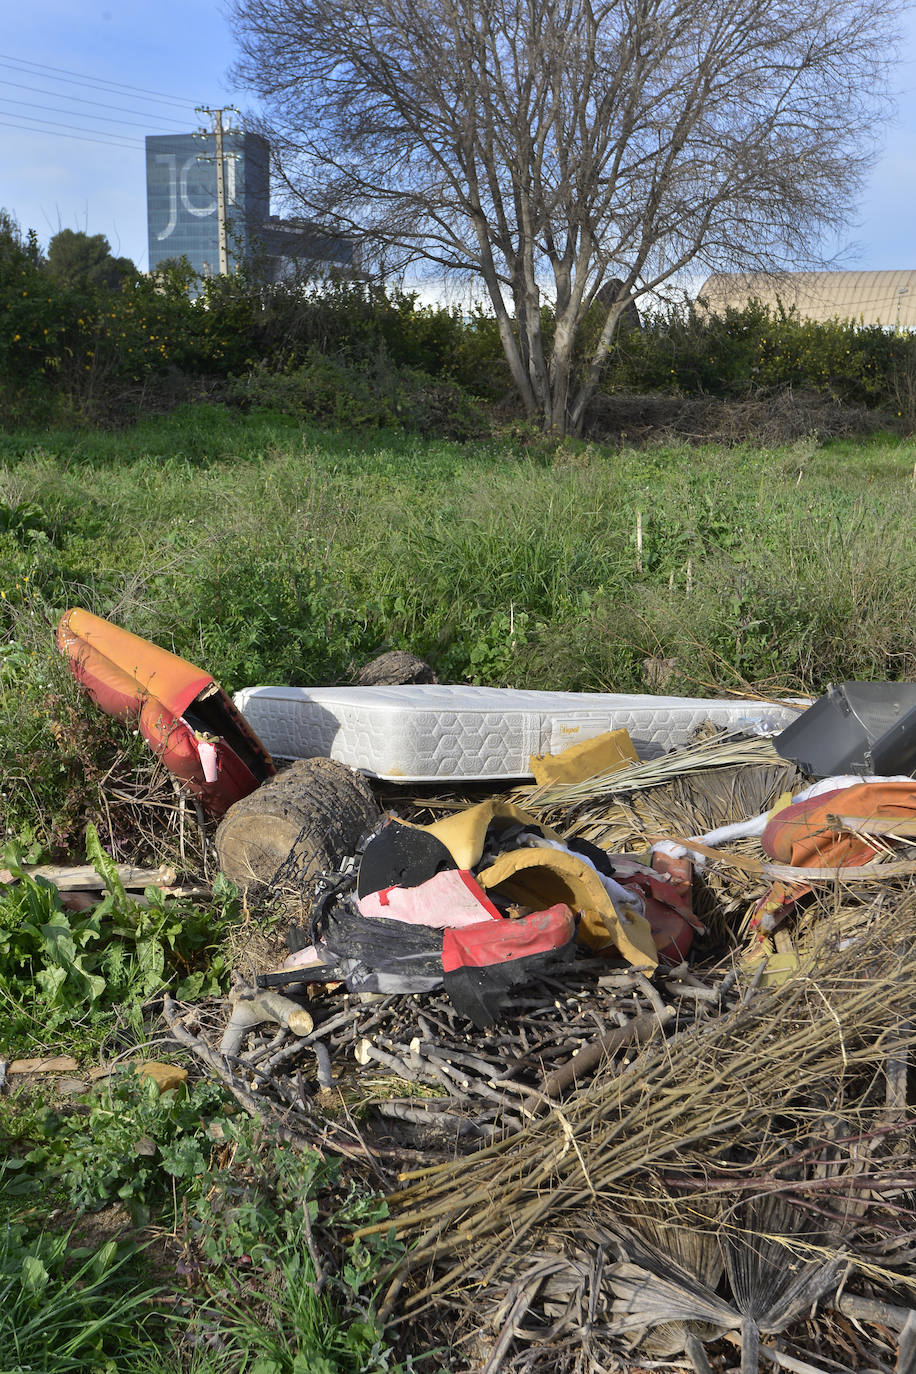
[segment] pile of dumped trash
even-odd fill
[[[58,637],[77,677],[103,709],[131,721],[220,826],[214,839],[221,864],[257,903],[287,912],[287,956],[239,981],[226,1008],[164,1008],[175,1036],[244,1103],[292,1140],[360,1157],[389,1183],[395,1231],[410,1247],[382,1307],[417,1312],[447,1296],[470,1353],[488,1369],[573,1370],[683,1354],[697,1372],[712,1369],[706,1350],[740,1346],[742,1371],[770,1362],[810,1374],[815,1311],[830,1325],[831,1369],[866,1367],[913,1369],[916,1329],[909,1273],[916,1208],[911,1089],[916,931],[916,685],[845,683],[811,705],[739,702],[741,730],[708,729],[650,758],[619,721],[679,711],[669,698],[605,698],[619,714],[600,720],[600,697],[582,698],[586,737],[547,751],[540,783],[493,788],[464,771],[412,789],[328,756],[347,732],[338,698],[261,689],[261,710],[317,712],[327,753],[278,769],[246,715],[200,670],[81,610],[66,613]],[[433,754],[449,757],[449,735],[470,729],[458,710],[440,711]],[[355,746],[373,752],[362,698]],[[438,689],[423,683],[416,700],[427,713]],[[509,732],[520,712],[511,701],[499,707]],[[295,736],[288,714],[276,728]]]

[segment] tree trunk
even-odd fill
[[[628,301],[618,299],[610,308],[585,379],[576,396],[570,415],[570,425],[573,433],[577,435],[581,434],[587,409],[599,382],[603,366],[607,359],[619,320]]]
[[[552,411],[551,422],[551,429],[561,437],[566,434],[569,420],[569,390],[576,331],[567,322],[558,320],[551,359],[551,374],[550,378]]]

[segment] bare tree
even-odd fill
[[[814,262],[824,233],[841,227],[873,154],[875,125],[887,111],[886,83],[899,0],[231,0],[243,55],[238,72],[262,98],[285,182],[300,204],[411,258],[474,274],[486,285],[513,378],[529,413],[557,432],[580,426],[627,302],[657,288],[686,267],[775,267]],[[613,276],[622,284],[600,300],[603,328],[583,371],[572,375],[577,330],[604,283]]]

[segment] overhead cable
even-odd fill
[[[126,127],[138,128],[148,130],[152,121],[130,121],[104,116],[97,116],[87,112],[72,112],[65,108],[20,100],[0,95],[0,103],[40,109],[53,113],[61,113],[91,119],[97,122]],[[24,116],[22,118],[37,118],[34,116]],[[108,131],[98,130],[103,134]],[[80,127],[75,124],[71,127]]]
[[[0,119],[0,125],[33,134],[45,134],[54,138],[66,137],[82,141],[93,142],[109,147],[122,148],[128,150],[143,150],[144,144],[139,141],[114,141],[114,135],[111,140],[97,135],[104,131],[69,132],[62,132],[72,128],[66,125],[59,125],[53,129],[32,128],[28,125],[14,122],[10,120]],[[42,121],[34,120],[35,123],[53,123],[50,121]],[[23,115],[19,118],[32,120],[32,117]]]
[[[86,75],[69,69],[54,67],[0,53],[0,66],[18,68],[26,70],[32,68],[41,73],[57,74],[52,79],[65,80],[69,83],[102,87],[135,95],[145,95],[164,102],[193,107],[197,102],[193,99],[180,97]]]
[[[0,78],[0,86],[9,87],[29,91],[30,93],[47,95],[53,98],[62,98],[72,102],[134,114],[138,113],[136,107],[123,107],[72,95],[59,91],[47,90],[22,83]],[[158,122],[175,123],[181,127],[190,121],[183,121],[174,116],[164,116],[155,114],[150,116],[150,121],[154,119]]]

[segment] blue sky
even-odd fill
[[[7,0],[4,25],[0,26],[0,205],[11,211],[24,229],[34,228],[44,244],[59,227],[105,234],[115,253],[131,257],[141,268],[147,265],[144,134],[190,131],[201,124],[194,105],[251,105],[251,97],[231,84],[227,71],[235,57],[234,43],[220,4],[206,0],[18,0]],[[902,59],[892,78],[900,106],[897,121],[884,132],[884,150],[854,217],[848,240],[858,250],[845,258],[845,265],[875,269],[916,268],[916,17],[909,15]]]

